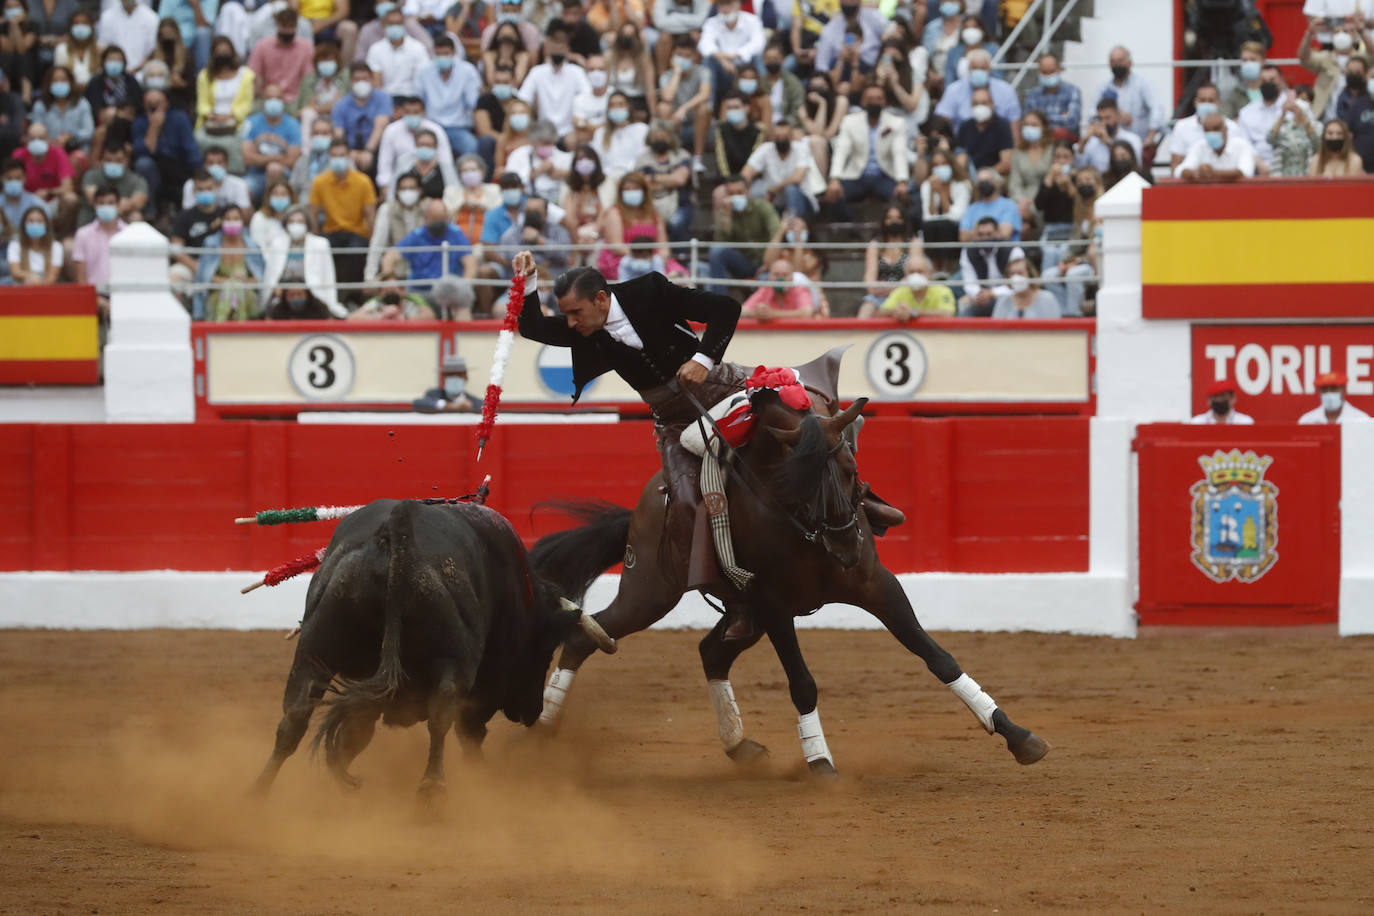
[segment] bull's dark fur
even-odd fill
[[[334,692],[313,746],[324,750],[335,773],[348,782],[347,765],[366,743],[378,717],[390,724],[405,725],[430,720],[432,762],[425,781],[442,781],[442,733],[454,724],[465,747],[479,747],[488,721],[497,711],[527,726],[535,723],[542,709],[543,681],[554,651],[578,625],[579,611],[561,609],[559,581],[588,581],[606,565],[603,554],[559,557],[554,580],[532,564],[516,532],[497,512],[475,504],[427,505],[412,501],[377,500],[341,521],[309,589],[296,655],[286,690],[275,750],[258,786],[265,791],[283,760],[295,750],[308,725],[310,713],[331,687]]]

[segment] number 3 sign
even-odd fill
[[[309,400],[341,400],[351,391],[355,378],[355,358],[351,350],[343,340],[333,335],[313,335],[304,338],[295,346],[288,361],[288,375],[295,390]]]
[[[882,334],[869,347],[866,357],[867,377],[878,399],[897,399],[910,397],[922,386],[927,368],[926,354],[918,339],[911,333],[899,331]]]

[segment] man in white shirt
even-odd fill
[[[1282,117],[1284,104],[1282,97],[1285,86],[1283,78],[1278,67],[1271,64],[1262,67],[1259,87],[1262,99],[1247,104],[1240,110],[1237,120],[1254,149],[1257,157],[1267,166],[1272,165],[1273,149],[1268,140],[1268,135],[1274,124]]]
[[[771,141],[760,145],[750,156],[741,172],[742,177],[751,184],[752,196],[767,196],[780,212],[790,211],[796,216],[809,217],[817,214],[818,206],[814,192],[818,184],[823,189],[824,183],[817,172],[812,181],[813,161],[808,142],[793,142],[791,128],[784,122],[769,127]]]
[[[1176,121],[1169,135],[1170,168],[1176,170],[1195,143],[1204,139],[1204,132],[1201,121],[1209,114],[1220,111],[1220,91],[1212,82],[1205,82],[1197,88],[1194,97],[1195,114]],[[1227,118],[1224,123],[1228,132],[1235,133],[1240,131],[1239,124]]]
[[[573,103],[573,119],[575,128],[589,132],[605,124],[609,90],[605,59],[600,55],[587,56],[585,71],[590,88],[575,96]]]
[[[558,136],[551,122],[542,120],[535,123],[529,134],[530,142],[512,151],[506,160],[506,171],[518,175],[524,183],[526,191],[551,203],[557,201],[563,189],[563,183],[572,168],[573,154],[559,150],[555,146]]]
[[[1105,175],[1110,165],[1112,144],[1118,141],[1124,141],[1131,145],[1136,155],[1137,162],[1143,162],[1143,143],[1141,137],[1121,124],[1118,104],[1114,99],[1104,98],[1097,103],[1097,117],[1091,121],[1083,137],[1079,142],[1076,162],[1079,167],[1092,166]]]
[[[1366,421],[1370,419],[1370,415],[1345,401],[1345,392],[1348,378],[1341,372],[1332,372],[1320,375],[1314,380],[1319,393],[1320,401],[1319,406],[1301,416],[1297,423],[1304,425]]]
[[[99,43],[106,47],[115,46],[123,51],[126,59],[126,71],[132,74],[138,72],[155,47],[158,29],[159,17],[151,7],[136,0],[123,0],[118,4],[112,4],[101,13],[96,29]]]
[[[1237,393],[1235,381],[1222,379],[1213,382],[1208,388],[1206,393],[1209,401],[1210,410],[1191,418],[1190,423],[1196,425],[1254,425],[1253,418],[1234,409]]]
[[[551,122],[559,136],[568,133],[572,127],[574,98],[591,88],[586,73],[582,67],[567,61],[568,47],[568,29],[561,21],[551,24],[544,42],[545,62],[531,68],[517,94],[520,99],[533,106],[537,118]]]
[[[246,209],[251,209],[250,191],[245,179],[228,173],[228,154],[223,146],[209,146],[204,151],[204,167],[214,180],[218,206],[223,207],[234,205]],[[189,209],[195,206],[195,178],[188,178],[183,187],[183,209]]]
[[[403,108],[402,118],[389,124],[383,131],[378,153],[375,183],[384,196],[398,176],[408,170],[415,160],[416,136],[426,130],[435,136],[437,152],[435,156],[446,188],[457,186],[459,180],[454,165],[454,158],[449,141],[443,127],[425,116],[425,105],[419,97],[400,97],[395,100]]]
[[[392,8],[385,17],[384,39],[373,44],[367,52],[366,62],[373,72],[374,87],[382,90],[393,96],[402,95],[413,95],[415,91],[415,78],[420,68],[430,61],[430,53],[424,45],[406,33],[403,14],[400,9]]]
[[[1219,111],[1208,115],[1203,121],[1204,139],[1197,141],[1174,172],[1174,176],[1190,181],[1233,181],[1254,176],[1256,170],[1254,149],[1246,138],[1228,129],[1224,118]]]
[[[1360,22],[1361,27],[1374,27],[1374,7],[1366,0],[1305,0],[1302,11],[1311,26],[1315,28],[1317,40],[1324,45],[1330,44],[1335,30],[1345,21],[1352,17]]]
[[[741,11],[739,0],[722,0],[716,6],[717,14],[707,18],[702,27],[698,49],[712,76],[714,93],[713,108],[717,109],[724,94],[734,87],[737,69],[742,65],[750,63],[762,71],[762,55],[766,38],[761,19],[755,14]]]

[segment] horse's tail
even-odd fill
[[[361,680],[337,678],[334,687],[338,695],[326,702],[328,709],[312,743],[312,752],[318,752],[322,744],[331,755],[337,751],[343,725],[355,711],[380,705],[394,697],[405,677],[400,654],[403,611],[410,603],[415,572],[412,549],[416,503],[408,500],[399,503],[392,509],[385,526],[378,534],[376,543],[379,548],[388,552],[387,580],[383,612],[383,628],[378,667],[371,677]]]
[[[532,568],[539,577],[554,584],[563,594],[572,600],[581,603],[589,587],[598,576],[623,559],[629,535],[630,522],[633,514],[631,510],[605,501],[557,501],[537,504],[536,508],[550,508],[581,522],[581,526],[548,535],[538,540],[529,553]]]

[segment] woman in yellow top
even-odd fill
[[[227,37],[219,36],[213,40],[210,63],[197,76],[196,119],[195,139],[202,149],[212,145],[223,146],[228,152],[227,170],[238,175],[245,170],[238,144],[228,139],[238,135],[244,121],[252,111],[254,96],[254,73],[240,62],[232,43]]]

